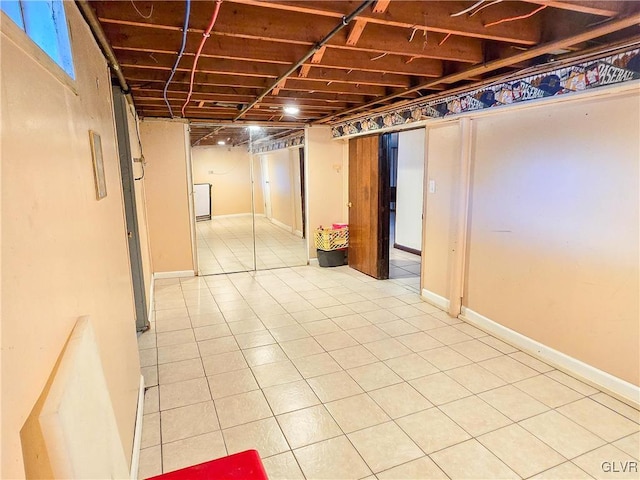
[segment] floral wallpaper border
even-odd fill
[[[432,118],[441,118],[462,113],[530,101],[536,99],[585,91],[604,86],[640,79],[640,48],[634,48],[623,52],[555,69],[518,79],[485,86],[458,94],[438,98],[388,111],[334,124],[332,128],[332,136],[336,138],[424,120]]]
[[[270,141],[266,141],[258,143],[254,143],[252,151],[253,154],[266,153],[271,151],[304,145],[305,138],[304,135],[304,131],[285,138]]]

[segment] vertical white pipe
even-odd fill
[[[423,198],[422,221],[421,251],[420,285],[419,290],[421,293],[425,286],[425,273],[426,257],[427,253],[425,248],[427,231],[426,229],[427,213],[428,192],[429,164],[428,152],[429,142],[429,128],[424,127],[425,132],[424,149],[424,159],[423,182]]]
[[[471,176],[471,167],[472,121],[469,117],[460,119],[461,133],[461,144],[458,185],[456,191],[457,197],[457,212],[451,212],[456,215],[455,224],[455,239],[452,248],[452,268],[449,289],[449,315],[456,317],[461,313],[462,299],[464,292],[464,280],[466,265],[467,237],[469,210],[469,200]]]
[[[190,231],[192,254],[193,269],[196,276],[199,275],[199,266],[197,244],[196,218],[194,200],[193,170],[192,159],[192,151],[190,141],[190,128],[189,124],[185,124],[184,129],[184,141],[186,164],[187,181],[188,203],[190,222]]]

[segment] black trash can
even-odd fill
[[[347,248],[343,249],[339,249],[327,251],[319,249],[317,249],[317,256],[320,267],[332,267],[346,265],[347,263]]]

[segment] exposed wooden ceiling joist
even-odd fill
[[[369,25],[360,38],[357,45],[346,45],[347,33],[341,32],[328,42],[327,47],[331,48],[364,51],[375,53],[385,53],[423,58],[458,61],[469,63],[476,63],[483,60],[481,44],[479,40],[454,36],[444,44],[440,45],[446,34],[434,32],[430,34],[423,29],[421,35],[412,35],[413,29],[375,25]],[[203,55],[216,55],[222,58],[251,58],[244,56],[244,50],[252,47],[244,40],[249,40],[287,44],[287,48],[298,46],[298,51],[306,51],[314,44],[318,34],[306,32],[306,29],[286,30],[276,34],[275,29],[269,29],[268,36],[264,30],[258,30],[250,34],[224,34],[218,31],[212,33],[212,38],[205,44]],[[113,33],[113,48],[132,48],[154,52],[157,45],[180,45],[181,34],[178,29],[169,30],[141,23],[135,25],[103,20],[108,26],[104,29]],[[190,29],[187,38],[187,51],[195,51],[203,33]],[[220,48],[226,43],[232,43],[224,37],[235,38],[242,46],[242,50]],[[235,51],[237,56],[225,56],[224,51]],[[323,27],[328,28],[327,24],[335,21],[330,17]],[[270,48],[276,50],[286,48],[281,45]],[[277,58],[284,58],[281,52]],[[257,55],[250,51],[249,55]]]
[[[391,0],[377,0],[373,6],[371,10],[375,13],[384,13],[384,11],[388,8],[390,1]]]
[[[293,64],[304,53],[305,48],[298,45],[292,45],[287,54],[283,54],[281,46],[264,42],[226,38],[213,39],[216,48],[208,48],[207,43],[199,63],[200,69],[212,71],[228,71],[236,73],[259,75],[263,73],[286,71],[286,66]],[[315,55],[310,62],[328,68],[394,73],[401,72],[413,75],[436,77],[442,75],[442,63],[438,60],[412,57],[410,54],[390,55],[375,59],[381,55],[375,52],[328,48],[317,60]],[[131,32],[108,25],[105,29],[115,38],[114,48],[124,64],[129,64],[172,67],[177,52],[170,48],[176,44],[168,41],[161,42],[162,34],[148,35],[152,40],[136,36]],[[181,63],[182,68],[190,68],[193,63],[193,54],[186,53]],[[149,42],[158,42],[156,48],[151,48]],[[272,64],[284,66],[276,70]],[[241,68],[233,72],[233,68]],[[161,45],[164,50],[158,50]],[[118,33],[111,32],[118,29]],[[410,58],[414,59],[407,63]]]
[[[239,97],[254,99],[256,91],[236,88],[216,88],[215,93],[198,85],[195,85],[192,97],[196,101],[204,97],[209,98],[214,98],[220,101],[225,101]],[[363,95],[339,94],[332,93],[316,92],[310,97],[315,100],[322,100],[327,104],[334,102],[344,102],[358,104],[373,99],[373,97]],[[164,86],[162,82],[146,82],[138,85],[131,83],[131,89],[136,92],[146,92],[158,94],[161,99]],[[307,96],[301,95],[301,92],[286,91],[280,93],[279,98],[296,99],[302,102],[306,102]],[[169,95],[176,95],[180,92],[186,99],[187,93],[187,86],[182,84],[172,84],[168,92]],[[275,99],[269,99],[270,102]]]
[[[385,83],[383,76],[379,74],[354,74],[351,79],[348,75],[336,74],[334,70],[328,70],[320,73],[318,77],[299,78],[295,77],[290,79],[287,85],[283,85],[282,88],[304,92],[323,92],[348,93],[377,96],[384,96],[387,88],[408,88],[411,83],[408,76],[390,75],[389,81]],[[262,78],[253,76],[223,75],[212,73],[198,72],[196,76],[196,83],[201,86],[218,86],[261,89],[266,87],[269,77]],[[166,78],[166,73],[161,70],[143,68],[137,67],[123,67],[122,69],[132,83],[161,82]],[[179,71],[174,75],[172,84],[189,84],[190,74],[186,71]]]
[[[613,17],[626,12],[627,7],[632,2],[626,1],[617,1],[613,0],[603,1],[547,0],[525,0],[529,3],[540,5],[544,5],[555,8],[608,17]]]
[[[204,64],[207,62],[201,62],[196,73],[196,82],[202,84],[232,84],[236,86],[251,85],[264,86],[265,82],[260,80],[277,78],[283,72],[283,68],[266,68],[261,75],[250,67],[246,66],[246,62],[230,62],[222,68],[210,69]],[[408,87],[416,76],[403,75],[373,72],[366,72],[358,70],[346,71],[340,69],[314,68],[309,67],[311,74],[301,77],[308,81],[327,82],[336,82],[357,85],[365,85],[399,87]],[[132,74],[131,78],[153,79],[158,81],[166,79],[166,72],[171,70],[170,66],[157,64],[153,65],[143,65],[122,61],[121,66]],[[173,80],[179,83],[188,83],[191,69],[187,68],[179,68],[176,72]],[[151,72],[146,74],[134,71],[136,70]],[[221,83],[211,82],[217,77]],[[230,78],[222,80],[225,76]],[[248,79],[240,81],[241,78]]]
[[[228,121],[263,97],[254,107],[258,113],[246,112],[246,120],[284,122],[281,107],[293,103],[300,107],[300,123],[342,118],[365,108],[379,108],[397,102],[406,102],[434,92],[470,85],[492,75],[532,66],[546,59],[547,54],[562,51],[579,52],[596,44],[603,45],[640,33],[637,24],[620,23],[592,32],[603,21],[637,14],[640,10],[640,1],[538,0],[512,1],[430,1],[380,0],[365,4],[360,0],[224,0],[210,36],[206,39],[194,73],[194,85],[190,90],[191,73],[197,51],[216,4],[212,1],[192,1],[184,54],[176,65],[172,82],[167,85],[181,46],[186,2],[181,0],[134,0],[136,2],[90,1],[126,77],[141,114],[169,117],[168,101],[174,114],[179,116],[189,91],[193,91],[185,109],[185,117]],[[327,45],[315,52],[319,42],[357,8],[352,22],[329,39]],[[589,36],[576,36],[584,32],[591,32]]]
[[[351,105],[341,96],[333,95],[333,99],[308,98],[290,97],[285,91],[280,97],[267,97],[258,105],[275,106],[281,106],[293,104],[299,106],[303,111],[305,107],[316,108],[331,111],[343,109]],[[196,102],[203,101],[221,104],[230,108],[236,108],[240,104],[247,103],[254,98],[249,95],[222,95],[211,93],[194,92],[192,97]],[[164,103],[162,96],[162,90],[155,90],[150,88],[142,89],[136,88],[136,98],[142,100],[153,99],[160,103]],[[172,90],[168,92],[168,100],[181,100],[183,103],[187,96],[187,91],[176,91]],[[365,97],[356,97],[361,101]],[[339,101],[335,98],[343,98]]]
[[[504,24],[488,29],[484,24],[507,16],[516,16],[526,14],[531,9],[519,2],[509,2],[494,9],[486,9],[481,15],[470,17],[452,17],[451,15],[469,6],[469,2],[451,1],[414,1],[411,9],[406,7],[406,2],[389,2],[384,12],[380,13],[373,11],[364,12],[360,17],[370,23],[404,28],[410,31],[416,27],[434,32],[477,38],[508,42],[525,45],[534,45],[540,38],[540,20],[532,19],[519,25]],[[284,11],[339,18],[353,9],[354,2],[342,1],[311,2],[302,0],[296,1],[228,0],[238,3],[260,7],[267,7]]]
[[[346,44],[350,46],[354,46],[357,44],[360,37],[367,23],[366,20],[361,19],[357,19],[354,23],[354,25],[349,32],[346,40]]]
[[[561,49],[629,27],[640,24],[640,14],[636,13],[623,18],[611,21],[574,36],[544,44],[519,53],[507,58],[495,60],[439,79],[430,81],[406,91],[415,91],[442,83],[454,83],[460,80],[464,80],[474,75],[492,72],[504,67]],[[341,115],[347,115],[377,105],[378,99],[366,104],[343,111]],[[402,97],[402,92],[389,95],[379,100],[384,101],[393,100]]]

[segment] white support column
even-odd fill
[[[471,118],[462,118],[460,122],[461,128],[460,175],[458,180],[457,197],[457,206],[455,232],[455,240],[453,246],[453,256],[449,290],[450,294],[449,315],[456,317],[461,313],[462,299],[464,292],[464,278],[466,259],[470,185],[471,179],[471,161],[472,123]]]

